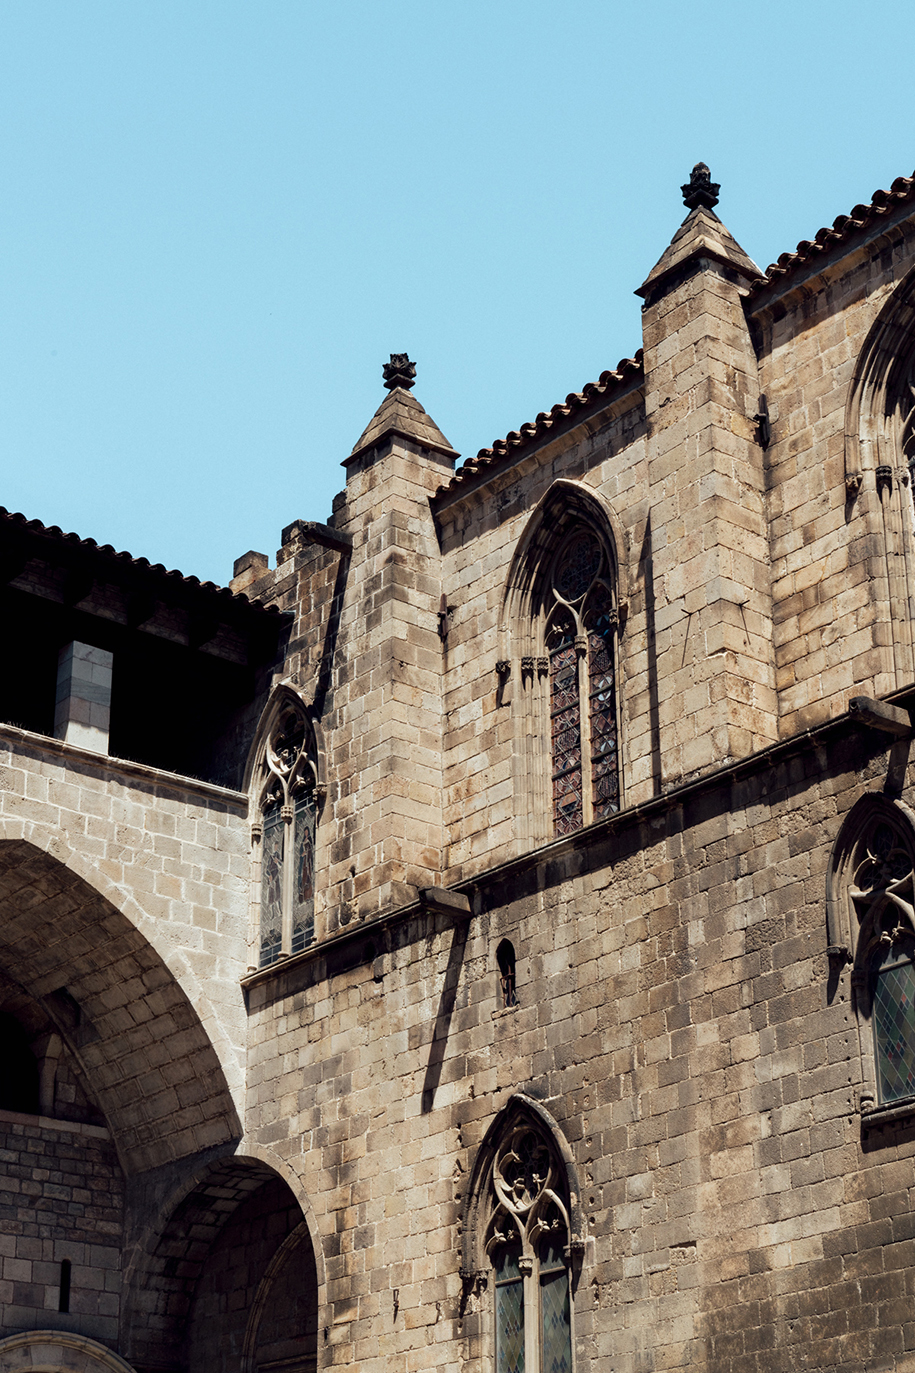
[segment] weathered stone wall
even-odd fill
[[[488,1368],[491,1355],[490,1296],[461,1312],[459,1214],[473,1154],[497,1111],[517,1088],[547,1103],[571,1145],[582,1182],[589,1241],[574,1300],[578,1368],[707,1368],[722,1373],[765,1366],[788,1370],[800,1349],[807,1367],[863,1367],[915,1348],[915,1330],[905,1316],[912,1251],[909,1190],[915,1183],[915,1135],[904,1124],[863,1135],[855,1096],[860,1079],[859,1039],[845,977],[829,1001],[824,901],[828,860],[843,816],[864,791],[881,789],[888,759],[871,735],[844,732],[744,778],[736,774],[610,823],[581,842],[569,841],[480,885],[481,910],[467,930],[432,915],[407,917],[384,936],[376,929],[251,988],[250,1138],[298,1173],[314,1205],[327,1265],[328,1329],[324,1366]],[[517,950],[519,1007],[499,1010],[496,946],[506,936]]]
[[[124,1178],[108,1130],[101,1127],[0,1112],[0,1333],[32,1329],[66,1329],[97,1339],[116,1348],[119,1328],[120,1274],[124,1216]],[[69,1311],[60,1312],[61,1263],[66,1260],[71,1264]]]
[[[882,695],[906,684],[893,670],[893,637],[887,603],[886,566],[880,504],[871,474],[855,500],[849,500],[845,484],[846,408],[855,365],[868,332],[884,302],[914,264],[915,247],[911,239],[896,233],[881,243],[839,258],[820,273],[808,272],[783,290],[770,288],[751,304],[760,350],[760,388],[769,398],[773,440],[767,454],[776,661],[781,737],[845,711],[850,693]]]

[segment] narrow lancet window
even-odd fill
[[[555,836],[561,836],[616,812],[620,804],[617,707],[615,663],[618,618],[611,588],[604,579],[609,573],[606,556],[595,534],[586,529],[573,532],[559,551],[552,574],[553,606],[549,614],[546,642],[549,659],[553,818]]]
[[[517,1005],[516,976],[516,965],[514,948],[511,942],[504,939],[497,948],[497,957],[500,979],[500,999],[502,1008],[509,1008]]]
[[[312,730],[303,706],[289,695],[275,714],[266,736],[260,772],[260,806],[263,820],[260,829],[260,900],[258,950],[259,966],[268,966],[279,959],[302,951],[312,940],[314,932],[314,850],[318,796]]]
[[[617,717],[614,658],[615,615],[607,588],[598,584],[587,605],[586,623],[588,639],[588,682],[591,749],[591,772],[593,817],[596,821],[619,810],[619,783]]]
[[[555,832],[559,835],[572,832],[582,825],[582,778],[581,713],[574,623],[570,614],[562,609],[555,617],[548,636],[550,667],[550,702],[552,757],[552,789]]]

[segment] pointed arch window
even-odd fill
[[[564,540],[552,562],[546,597],[546,645],[549,670],[549,700],[553,830],[558,837],[616,812],[620,804],[619,751],[616,679],[616,640],[618,621],[611,565],[601,540],[591,528],[579,526]]]
[[[486,1231],[486,1250],[493,1268],[495,1373],[572,1373],[572,1352],[570,1274],[570,1219],[563,1186],[563,1169],[549,1138],[527,1119],[522,1119],[506,1132],[495,1153],[489,1187],[490,1218]]]
[[[320,792],[317,776],[313,727],[302,704],[290,692],[275,706],[265,731],[258,774],[257,804],[262,818],[254,828],[254,839],[260,842],[258,894],[258,964],[261,968],[303,950],[314,937],[314,852],[316,823]]]
[[[867,797],[855,807],[845,822],[833,866],[839,881],[839,902],[832,905],[829,953],[834,963],[853,962],[852,983],[854,1006],[860,1028],[864,1079],[860,1102],[864,1113],[915,1105],[915,829],[906,807],[878,797]]]

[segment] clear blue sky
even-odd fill
[[[415,393],[465,458],[579,388],[640,346],[639,303],[633,294],[685,215],[678,188],[702,158],[723,187],[718,213],[760,267],[915,166],[911,58],[915,10],[910,4],[797,3],[546,0],[109,0],[7,0],[0,9],[0,505],[222,583],[249,547],[274,555],[282,526],[297,517],[325,520],[344,477],[341,463],[382,398],[381,365],[392,351],[408,351],[419,367]]]

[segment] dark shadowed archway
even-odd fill
[[[239,1138],[242,1130],[219,1059],[194,1007],[164,961],[128,918],[95,888],[55,858],[23,840],[0,841],[0,958],[7,975],[39,1000],[77,1058],[107,1121],[127,1173],[136,1173]]]
[[[137,1258],[128,1281],[125,1325],[129,1332],[127,1355],[140,1371],[166,1368],[201,1373],[256,1373],[269,1367],[281,1367],[292,1373],[311,1373],[317,1362],[318,1286],[314,1247],[301,1207],[287,1184],[268,1165],[246,1156],[220,1160],[206,1169]]]

